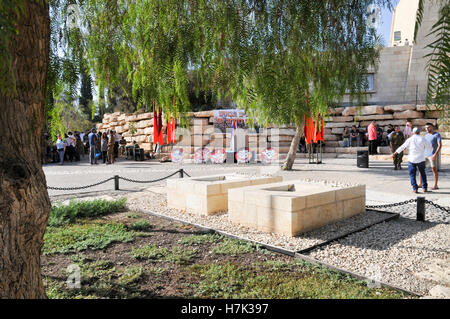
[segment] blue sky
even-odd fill
[[[379,28],[378,29],[378,34],[382,36],[382,43],[386,46],[388,46],[390,38],[390,33],[392,21],[393,12],[386,8],[381,8],[381,24]],[[393,7],[394,7],[398,4],[399,0],[394,0],[393,3]]]

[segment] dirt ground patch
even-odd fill
[[[122,212],[91,220],[91,223],[112,223],[125,225],[134,238],[131,242],[114,242],[102,249],[82,249],[76,252],[47,254],[42,256],[42,270],[49,298],[241,298],[401,298],[408,297],[394,290],[369,288],[366,283],[321,267],[312,265],[291,257],[272,252],[252,244],[209,233],[195,227],[147,214],[131,212]],[[68,277],[73,278],[73,265],[80,267],[81,287],[70,288],[66,281]]]

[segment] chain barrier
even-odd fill
[[[439,210],[443,211],[447,213],[450,213],[450,208],[448,207],[444,207],[437,204],[429,200],[425,200],[425,203],[433,206]]]
[[[191,177],[188,173],[183,170],[183,172],[186,176]]]
[[[185,175],[188,177],[192,177],[182,169],[181,169],[167,176],[158,179],[152,180],[136,180],[120,176],[115,176],[99,182],[92,184],[84,186],[76,187],[55,187],[47,186],[47,189],[52,190],[68,191],[75,190],[85,189],[100,185],[115,179],[116,185],[116,189],[118,189],[118,178],[132,183],[153,183],[161,181],[169,178],[179,173],[181,178]],[[384,209],[391,208],[408,205],[409,204],[418,202],[418,198],[395,203],[378,205],[366,205],[366,209]],[[448,214],[450,212],[450,208],[439,205],[429,200],[424,200],[422,199],[425,204],[431,205],[434,209],[440,213],[443,212]],[[450,216],[441,216],[441,219],[445,220],[450,219]]]
[[[120,176],[118,177],[121,179],[129,182],[136,183],[151,183],[161,181],[171,177],[175,175],[180,173],[180,171],[177,171],[172,174],[165,177],[154,180],[146,181],[139,180],[135,180],[127,178]],[[185,172],[184,173],[187,175]]]
[[[402,206],[411,203],[415,202],[418,200],[416,199],[412,199],[397,203],[378,205],[366,205],[366,208],[368,209],[372,209],[389,208],[393,207]]]
[[[109,178],[100,182],[94,184],[78,187],[53,187],[47,186],[47,189],[52,190],[77,190],[84,189],[100,185],[105,183],[111,180],[114,180],[114,177],[110,177],[112,178]]]
[[[436,204],[430,200],[427,200],[423,197],[419,197],[421,198],[412,199],[405,201],[396,203],[379,205],[367,205],[366,208],[369,209],[376,209],[383,210],[391,212],[399,213],[402,217],[410,219],[415,219],[419,221],[423,221],[425,220],[432,222],[444,223],[446,224],[450,223],[450,208]]]
[[[147,181],[139,180],[135,180],[128,178],[120,176],[118,176],[118,179],[121,179],[129,182],[136,183],[152,183],[161,181],[169,178],[177,174],[181,174],[180,175],[184,174],[191,178],[183,169],[181,169],[169,175],[162,178]],[[117,177],[112,177],[105,180],[101,181],[97,183],[84,186],[76,187],[55,187],[47,186],[47,189],[52,190],[58,190],[67,191],[84,189],[100,185],[105,183],[111,180],[115,180],[116,178]]]

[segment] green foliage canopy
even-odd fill
[[[369,14],[367,7],[374,1],[332,0],[325,1],[271,0],[164,0],[108,1],[86,0],[83,10],[83,22],[88,31],[85,42],[89,62],[101,86],[107,87],[120,84],[120,75],[125,71],[133,89],[133,95],[139,99],[138,103],[150,106],[154,100],[168,114],[179,115],[190,110],[189,99],[189,74],[200,84],[198,89],[206,92],[211,91],[221,98],[227,98],[231,94],[237,104],[262,121],[274,123],[300,123],[305,115],[324,114],[329,106],[338,102],[347,91],[353,99],[362,100],[366,81],[365,75],[369,67],[375,65],[378,55],[376,33],[366,24]],[[375,1],[381,6],[390,5],[390,0]]]
[[[189,76],[197,81],[196,91],[212,92],[221,99],[232,97],[236,104],[261,121],[277,124],[302,122],[304,115],[323,115],[329,106],[339,102],[347,91],[353,99],[363,100],[363,90],[367,85],[365,75],[369,67],[376,65],[378,52],[376,32],[366,24],[370,14],[367,10],[370,3],[391,6],[391,0],[301,0],[64,0],[50,0],[51,26],[51,49],[48,90],[50,96],[62,92],[71,97],[81,72],[86,65],[94,74],[100,93],[121,85],[124,73],[131,84],[133,97],[140,105],[151,106],[154,100],[169,115],[181,116],[182,126],[187,124],[184,114],[190,110],[189,95]],[[69,4],[79,4],[81,14],[78,28],[69,28],[67,21]]]

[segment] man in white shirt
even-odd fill
[[[408,169],[413,190],[414,193],[418,193],[418,186],[416,182],[416,174],[418,168],[422,180],[421,184],[424,192],[428,192],[427,187],[428,186],[427,181],[425,170],[425,152],[432,150],[432,145],[427,140],[420,136],[420,130],[417,126],[413,130],[413,135],[402,145],[394,152],[393,157],[407,148],[409,149],[408,158]]]

